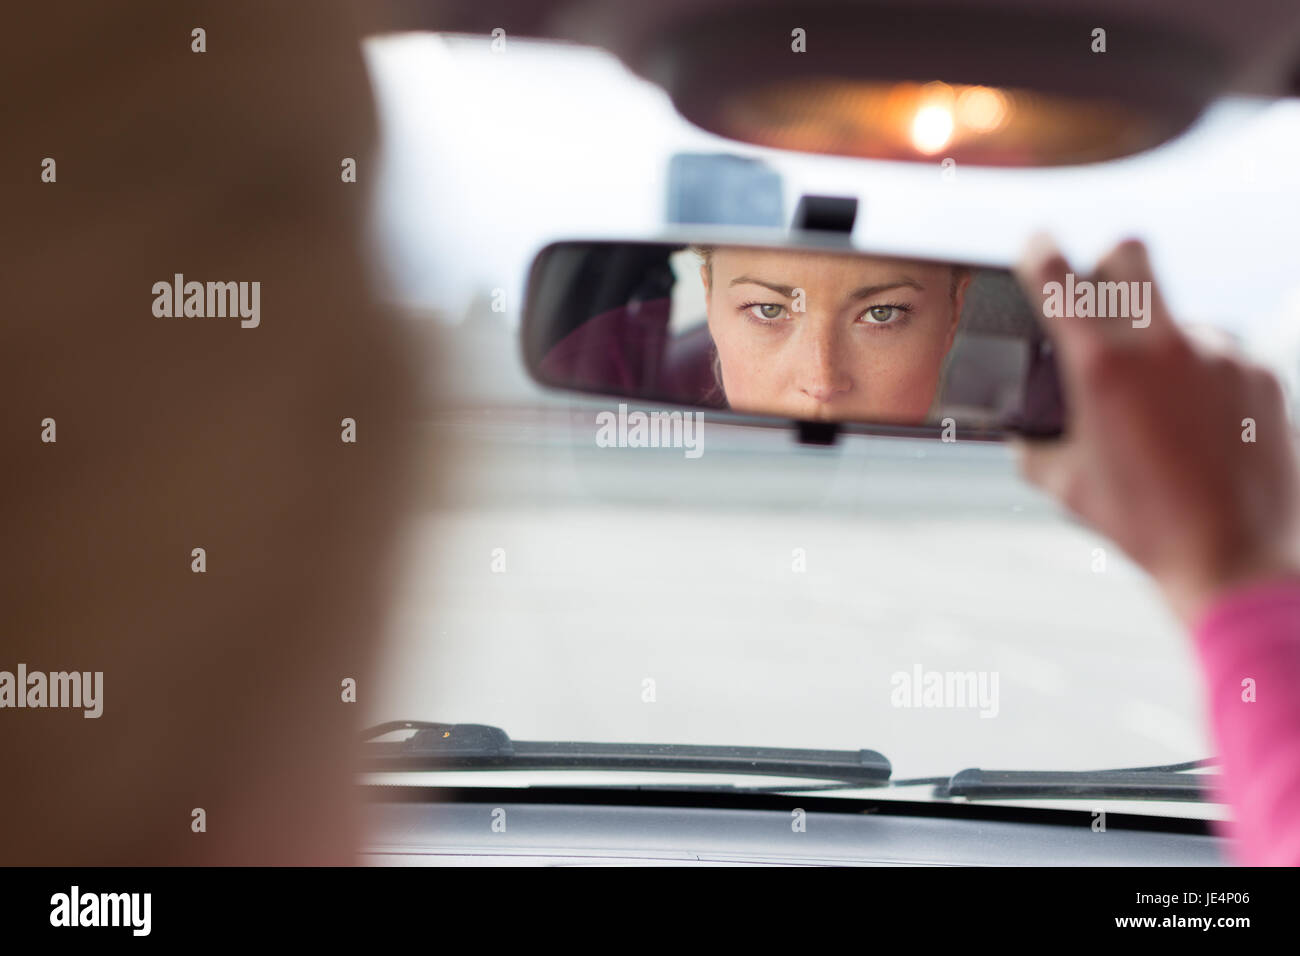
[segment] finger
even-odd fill
[[[1051,442],[1029,441],[1015,437],[1010,442],[1015,452],[1019,472],[1026,482],[1038,488],[1071,513],[1081,517],[1085,506],[1083,495],[1086,490],[1080,471],[1081,458],[1076,441]]]
[[[1053,342],[1062,367],[1068,394],[1073,394],[1079,371],[1105,343],[1094,323],[1069,317],[1064,305],[1070,271],[1068,262],[1048,235],[1038,234],[1032,237],[1014,270],[1016,276],[1031,306],[1035,310],[1046,333]]]
[[[1118,244],[1098,262],[1093,276],[1099,311],[1120,313],[1100,321],[1114,342],[1127,345],[1150,344],[1179,334],[1156,284],[1145,244],[1135,239],[1128,239]]]

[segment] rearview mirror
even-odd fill
[[[762,419],[839,424],[851,430],[997,440],[1011,431],[1044,438],[1061,433],[1063,411],[1051,349],[1030,306],[1009,271],[959,263],[870,255],[838,246],[661,242],[567,241],[548,246],[536,257],[530,276],[522,332],[526,366],[536,380],[551,387]]]

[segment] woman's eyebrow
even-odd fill
[[[901,287],[910,287],[918,291],[924,291],[924,286],[916,280],[906,276],[901,276],[896,280],[860,287],[849,294],[846,301],[854,301],[876,295],[882,292]],[[782,285],[747,276],[740,276],[730,281],[729,285],[754,284],[767,288],[787,298],[792,298],[796,287]]]
[[[924,292],[924,286],[916,280],[906,276],[901,276],[896,280],[888,282],[860,287],[849,294],[846,301],[853,301],[874,296],[882,292],[901,287],[910,287],[919,292]]]
[[[761,280],[747,276],[740,276],[732,280],[729,284],[731,286],[742,284],[755,284],[769,289],[787,298],[792,298],[795,286],[785,286]]]

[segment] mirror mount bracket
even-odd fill
[[[823,196],[804,194],[798,201],[792,223],[792,231],[808,231],[840,234],[847,238],[853,232],[858,210],[858,201],[856,197],[845,197]]]

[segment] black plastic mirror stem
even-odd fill
[[[841,430],[839,424],[834,422],[821,422],[796,421],[797,440],[800,444],[818,446],[832,446],[836,443]]]

